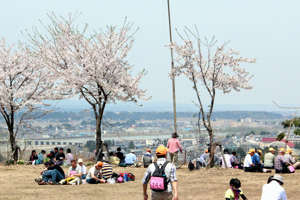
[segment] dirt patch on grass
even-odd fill
[[[42,166],[29,166],[0,166],[0,199],[14,200],[19,199],[26,200],[41,199],[45,200],[50,199],[92,199],[131,199],[142,199],[142,180],[145,170],[144,168],[134,168],[130,167],[124,168],[118,167],[114,167],[115,173],[128,172],[133,173],[136,177],[136,181],[119,184],[104,184],[92,185],[86,184],[78,186],[65,185],[55,186],[49,185],[39,186],[33,180],[38,177]],[[225,192],[229,187],[229,182],[231,178],[239,178],[242,183],[242,188],[246,196],[250,200],[260,200],[262,187],[266,182],[269,176],[275,173],[246,173],[241,170],[231,169],[213,169],[207,170],[203,169],[199,170],[189,171],[185,165],[181,169],[177,170],[178,185],[179,191],[179,199],[197,199],[201,200],[220,199],[224,199]],[[284,185],[288,198],[293,200],[298,199],[300,195],[299,186],[299,170],[292,174],[284,174]],[[65,172],[67,172],[67,167],[64,167]],[[149,188],[147,193],[150,193]]]

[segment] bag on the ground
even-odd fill
[[[200,169],[201,167],[201,165],[199,161],[197,161],[196,164],[196,168],[194,169]]]
[[[118,179],[117,177],[117,182],[119,183],[123,183],[123,177],[121,175]]]
[[[126,167],[126,163],[122,162],[119,163],[121,164],[117,165],[121,167]]]
[[[188,165],[188,169],[191,171],[195,169],[195,166],[193,162],[192,164],[191,160]]]
[[[166,176],[165,172],[165,168],[168,163],[169,162],[165,162],[162,166],[160,163],[160,168],[157,163],[156,161],[154,164],[154,165],[156,169],[155,170],[152,175],[150,179],[150,189],[157,192],[162,192],[168,189],[168,184],[170,181]]]
[[[293,167],[292,165],[288,167],[288,168],[290,172],[290,173],[294,173],[295,171],[294,165]]]
[[[124,181],[124,178],[125,174],[127,174],[127,181],[135,181],[135,176],[131,173],[123,173],[119,173],[119,177],[120,175],[123,179]]]

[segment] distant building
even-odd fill
[[[276,146],[280,147],[282,145],[281,143],[285,144],[286,142],[286,140],[284,139],[280,140],[282,141],[277,141],[276,138],[262,138],[261,142],[260,140],[261,146],[261,147],[272,146]],[[290,148],[294,148],[295,146],[295,144],[289,141],[287,144]]]

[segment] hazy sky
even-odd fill
[[[268,0],[260,1],[256,0],[252,1],[228,0],[224,1],[186,0],[171,0],[171,8],[173,35],[173,41],[181,42],[174,29],[183,30],[184,26],[192,28],[196,24],[202,37],[210,38],[215,35],[221,45],[225,40],[231,40],[228,46],[240,51],[240,55],[249,58],[257,58],[257,63],[245,65],[246,70],[254,76],[250,82],[254,89],[238,92],[234,92],[224,95],[219,91],[216,100],[216,104],[272,104],[272,100],[282,104],[299,104],[300,95],[299,88],[300,84],[298,64],[299,60],[300,36],[300,0],[280,1]],[[147,94],[152,97],[152,102],[172,102],[171,81],[168,77],[170,69],[170,50],[163,46],[169,43],[167,0],[79,0],[51,0],[46,1],[20,0],[0,0],[0,38],[5,38],[9,45],[18,41],[26,42],[26,38],[19,32],[37,26],[41,31],[40,19],[46,24],[50,23],[46,13],[53,11],[58,15],[67,16],[68,12],[74,13],[78,11],[82,13],[77,22],[82,28],[84,23],[88,23],[90,32],[94,29],[103,28],[107,25],[121,25],[127,15],[128,20],[135,23],[134,28],[141,27],[136,34],[136,41],[128,59],[131,64],[135,65],[133,72],[141,71],[144,69],[148,70],[147,76],[142,79],[141,87],[148,90]],[[183,77],[176,79],[176,94],[178,103],[188,103],[196,97],[189,81]]]

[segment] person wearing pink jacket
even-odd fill
[[[172,138],[168,140],[167,147],[169,150],[169,151],[171,162],[175,165],[176,162],[177,164],[178,156],[178,148],[182,154],[182,148],[180,143],[178,139],[176,138],[180,136],[175,132],[173,133],[172,134]]]

